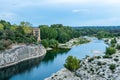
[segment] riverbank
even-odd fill
[[[69,49],[80,44],[84,44],[90,42],[90,39],[81,37],[77,38],[75,38],[70,40],[67,42],[63,44],[60,43],[58,46],[58,48],[62,48],[60,49],[65,48]]]
[[[120,51],[116,51],[118,52],[110,57],[102,56],[87,57],[81,61],[80,66],[80,68],[74,73],[71,72],[71,75],[75,75],[74,76],[75,79],[76,76],[82,80],[97,80],[95,79],[100,80],[108,80],[106,79],[113,80],[119,80],[120,78],[119,74],[120,76]],[[68,80],[68,79],[65,78],[69,77],[69,80],[73,80],[74,80],[73,77],[73,76],[67,76],[65,75],[69,75],[69,71],[66,71],[66,74],[61,68],[61,70],[56,73],[54,73],[51,77],[44,79],[47,80],[60,80],[58,79],[64,80]],[[67,77],[62,77],[65,76]]]
[[[52,74],[52,76],[48,78],[44,79],[47,80],[82,80],[80,78],[75,75],[73,74],[75,73],[73,73],[67,69],[65,68],[62,69],[56,73],[54,74]]]
[[[16,45],[12,47],[12,49],[7,50],[0,52],[0,68],[3,68],[14,65],[27,60],[37,58],[45,55],[46,53],[46,52],[45,48],[41,45],[28,45],[30,46],[24,45],[22,45],[18,46],[20,45]]]
[[[110,56],[106,55],[100,56],[95,56],[91,57],[87,56],[87,57],[82,59],[80,63],[80,67],[79,69],[74,72],[76,73],[71,72],[73,76],[74,75],[78,77],[82,80],[97,80],[95,79],[100,80],[119,80],[120,78],[119,74],[120,76],[120,50],[117,50],[116,53]],[[62,71],[61,71],[62,69],[56,73],[54,73],[51,77],[44,79],[47,80],[57,80],[61,79],[62,80],[67,80],[62,77],[61,76],[60,74],[63,74],[62,76],[64,76],[64,75]],[[120,41],[117,37],[117,44],[119,44],[119,40]],[[72,80],[72,76],[71,79],[69,75],[68,77]],[[58,72],[62,72],[59,74],[58,73]],[[68,74],[67,71],[66,74]],[[58,76],[55,76],[56,75]]]

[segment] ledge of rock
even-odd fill
[[[51,76],[51,77],[44,79],[47,80],[82,80],[80,78],[74,75],[75,74],[71,72],[65,68],[62,69],[56,73]]]
[[[46,49],[41,45],[28,45],[30,46],[24,45],[20,45],[22,46],[13,46],[12,49],[7,50],[3,51],[0,52],[0,68],[2,68],[10,66],[18,63],[26,60],[35,58],[43,56],[46,54]]]

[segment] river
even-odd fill
[[[107,46],[104,42],[104,41],[96,39],[97,38],[92,38],[92,41],[88,43],[80,45],[74,47],[69,50],[63,50],[51,51],[47,52],[47,53],[43,58],[39,58],[22,62],[18,64],[4,69],[0,69],[0,80],[45,80],[43,79],[52,75],[52,74],[56,72],[62,68],[63,68],[63,64],[65,63],[65,59],[70,55],[76,56],[77,58],[81,59],[86,57],[86,55],[90,56],[99,55],[104,55],[103,52],[105,52]]]

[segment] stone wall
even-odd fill
[[[41,45],[34,45],[30,46],[22,45],[23,46],[18,46],[8,50],[1,52],[0,53],[0,68],[1,68],[13,65],[25,60],[32,59],[30,58],[35,58],[45,55],[46,51],[44,47]]]

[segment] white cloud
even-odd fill
[[[86,9],[75,9],[71,11],[74,13],[84,12],[88,12],[90,10]]]
[[[79,9],[75,9],[71,11],[75,13],[81,12],[80,11]]]

